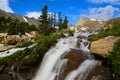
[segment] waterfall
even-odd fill
[[[60,77],[58,76],[64,72],[64,67],[66,67],[68,60],[69,59],[65,59],[61,57],[63,56],[72,49],[77,49],[77,50],[79,49],[84,51],[82,52],[87,52],[86,56],[87,54],[89,57],[82,62],[77,69],[72,71],[68,74],[64,80],[86,80],[87,76],[92,69],[94,69],[95,66],[98,65],[99,62],[92,59],[90,54],[88,53],[90,52],[88,48],[90,43],[89,39],[88,41],[88,36],[94,34],[90,32],[82,32],[78,33],[75,33],[73,37],[69,37],[63,38],[59,40],[55,47],[51,48],[45,55],[42,62],[40,67],[36,75],[32,80],[61,80],[57,77]],[[80,36],[84,36],[84,38],[78,39],[77,37]],[[77,47],[77,44],[81,45],[79,46],[81,47]]]
[[[80,73],[80,75],[77,80],[86,80],[86,78],[89,73],[92,69],[93,68],[98,64],[98,62],[94,60],[85,60],[78,68],[78,69],[73,71],[67,76],[65,80],[74,80],[76,76],[77,77]]]
[[[70,48],[76,48],[77,40],[76,38],[72,37],[66,37],[68,38],[61,39],[59,40],[55,47],[49,50],[44,57],[44,58],[41,65],[40,69],[37,74],[35,78],[32,80],[54,80],[54,79],[58,74],[59,76],[59,73],[60,71],[57,72],[56,69],[57,71],[57,67],[59,71],[60,68],[55,65],[59,63],[61,64],[59,64],[60,66],[63,65],[64,62],[64,65],[67,61],[68,60],[63,60],[63,61],[60,59],[62,54],[66,53],[65,52],[70,50]]]

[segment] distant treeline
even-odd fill
[[[0,32],[6,32],[11,35],[19,34],[22,35],[26,33],[24,32],[36,31],[37,30],[36,26],[32,25],[28,25],[30,24],[23,22],[18,21],[20,20],[9,18],[11,17],[7,18],[6,18],[2,16],[0,18]]]
[[[48,6],[46,5],[42,8],[40,18],[39,16],[38,20],[40,23],[40,25],[39,26],[31,25],[30,25],[26,22],[22,22],[17,19],[13,19],[9,17],[10,18],[6,18],[2,16],[0,18],[0,32],[6,32],[10,35],[15,35],[17,34],[22,35],[26,33],[24,32],[37,31],[39,34],[44,35],[49,35],[49,34],[58,30],[68,29],[67,28],[68,23],[67,16],[64,17],[64,21],[61,16],[61,12],[55,13],[56,12],[52,13],[49,13],[48,10]]]

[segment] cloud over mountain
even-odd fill
[[[14,13],[14,11],[10,8],[9,4],[9,0],[0,0],[0,9],[5,10],[3,11]]]
[[[112,6],[113,5],[107,5],[106,7],[92,8],[88,9],[84,14],[80,14],[80,17],[85,17],[98,19],[102,20],[106,20],[110,19],[114,17],[118,17],[116,16],[115,15],[115,14],[120,12],[120,9]]]
[[[39,16],[40,18],[41,12],[38,12],[34,11],[32,12],[26,12],[28,13],[24,16],[33,17],[36,19],[38,19]]]

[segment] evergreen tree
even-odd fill
[[[8,34],[10,35],[14,35],[18,34],[17,27],[17,25],[16,21],[12,21],[9,25]]]
[[[62,29],[62,21],[61,12],[59,12],[58,15],[58,25],[59,29]]]
[[[53,18],[54,16],[53,22],[55,28],[56,22],[56,13],[54,12]]]
[[[63,24],[62,28],[65,29],[67,29],[68,25],[68,20],[66,15],[63,22]]]
[[[48,24],[48,13],[47,9],[48,11],[48,6],[46,4],[42,10],[42,13],[39,18],[40,22],[43,24]]]
[[[39,26],[39,33],[45,35],[49,35],[52,31],[52,29],[50,27],[50,19],[48,17],[48,13],[47,9],[48,11],[48,7],[49,6],[45,5],[42,10],[42,13],[40,17],[39,16],[39,20],[41,23]]]

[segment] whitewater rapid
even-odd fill
[[[58,40],[57,44],[48,51],[45,55],[40,66],[39,71],[38,69],[36,76],[31,80],[59,80],[58,76],[63,72],[65,65],[67,65],[68,59],[62,59],[63,54],[64,55],[72,49],[76,49],[80,50],[79,49],[89,53],[90,52],[88,48],[89,48],[90,41],[89,41],[87,37],[89,37],[87,36],[94,34],[91,32],[82,32],[78,33],[75,33],[74,36],[63,38],[59,40]],[[87,74],[89,74],[90,70],[91,72],[92,70],[99,62],[92,59],[91,58],[90,54],[86,54],[90,56],[90,57],[82,62],[77,69],[72,71],[68,74],[64,80],[86,80]],[[77,37],[79,36],[83,36],[86,38],[81,38],[80,41]],[[77,47],[77,44],[80,44],[80,47]],[[74,79],[77,77],[78,77],[78,79]],[[87,43],[86,45],[84,44]]]
[[[0,53],[0,59],[2,57],[6,57],[11,55],[18,51],[23,50],[27,49],[25,48],[30,48],[36,46],[38,44],[36,43],[33,44],[27,47],[17,48],[12,48],[8,50],[1,52]]]

